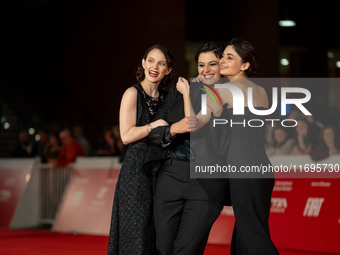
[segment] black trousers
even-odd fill
[[[159,171],[154,202],[154,212],[156,231],[156,237],[157,249],[161,255],[180,255],[203,255],[211,227],[221,212],[223,205],[209,200],[207,195],[196,179],[190,179],[190,162],[167,159]]]
[[[274,179],[245,178],[241,179],[230,178],[229,181],[231,199],[235,216],[235,223],[231,246],[231,255],[275,255],[279,254],[270,237],[268,220],[270,211],[271,200],[271,196],[274,183]]]

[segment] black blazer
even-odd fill
[[[163,119],[167,121],[170,126],[175,123],[181,120],[184,116],[184,106],[183,97],[181,93],[177,91],[175,83],[170,89],[168,93],[164,103],[161,107],[157,112],[153,120]],[[143,168],[146,172],[148,171],[147,167],[150,162],[163,160],[167,158],[167,149],[163,141],[164,136],[166,135],[166,131],[169,131],[169,126],[161,126],[156,128],[152,129],[148,137],[149,148],[145,159]],[[179,141],[182,139],[191,137],[189,133],[177,135],[171,142]]]
[[[152,129],[148,137],[149,148],[142,169],[146,175],[151,175],[152,171],[157,171],[157,169],[160,165],[167,157],[167,146],[170,146],[182,139],[190,139],[190,133],[179,134],[174,137],[169,144],[165,144],[163,138],[167,136],[166,132],[169,132],[169,126],[163,126]],[[163,119],[167,121],[170,126],[184,118],[184,103],[182,94],[176,90],[176,83],[170,89],[163,105],[157,112],[154,120]],[[231,205],[229,193],[228,179],[205,179],[197,179],[202,186],[206,191],[211,200],[227,205]],[[195,89],[190,91],[192,98],[196,98],[198,100],[192,100],[194,111],[199,111],[201,102],[199,93],[201,93],[199,89]],[[190,86],[194,86],[203,87],[202,83],[195,83]]]

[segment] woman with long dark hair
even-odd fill
[[[164,104],[157,114],[156,119],[165,119],[169,124],[169,126],[155,128],[149,135],[151,143],[145,165],[148,166],[155,161],[161,165],[158,174],[154,201],[157,248],[160,255],[173,254],[194,255],[203,254],[212,224],[220,214],[223,204],[211,200],[208,193],[200,184],[198,180],[190,178],[190,130],[188,126],[189,122],[183,109],[183,95],[177,91],[175,83],[170,89],[166,100]],[[201,46],[198,50],[196,55],[196,59],[198,66],[199,77],[208,81],[216,80],[220,78],[219,67],[218,63],[222,55],[225,46],[214,42],[210,42]],[[194,85],[203,88],[208,88],[201,83],[198,83]]]
[[[168,86],[173,76],[173,58],[171,52],[165,47],[161,45],[154,45],[147,50],[144,55],[142,61],[142,65],[138,67],[136,74],[138,83],[128,88],[122,97],[120,109],[120,121],[119,119],[121,138],[124,144],[129,144],[120,172],[117,182],[113,204],[111,226],[109,236],[108,255],[118,254],[120,255],[157,254],[153,216],[153,206],[152,177],[144,175],[141,170],[148,146],[146,138],[152,129],[167,124],[164,120],[152,121],[153,117],[163,102],[165,97],[164,89]]]
[[[323,160],[333,155],[339,155],[340,153],[340,145],[335,127],[331,125],[325,125],[320,131],[319,139],[319,143],[316,147],[311,153],[311,158],[315,161]]]
[[[265,127],[256,127],[240,125],[225,125],[227,130],[227,148],[224,154],[224,160],[226,164],[231,166],[238,170],[235,175],[228,173],[229,181],[229,190],[235,217],[235,223],[232,240],[231,249],[231,254],[268,255],[279,254],[270,237],[268,220],[270,211],[272,189],[274,185],[274,173],[269,173],[262,176],[262,173],[256,174],[236,174],[241,173],[242,168],[265,165],[271,164],[265,152],[263,140],[264,131]],[[254,108],[258,110],[264,110],[268,108],[268,99],[265,89],[248,79],[256,74],[256,64],[253,45],[245,40],[234,38],[228,44],[223,53],[223,56],[220,61],[220,72],[237,91],[243,93],[245,99],[242,106],[244,113],[241,115],[233,113],[237,101],[233,96],[229,89],[217,89],[223,105],[207,103],[207,114],[203,115],[201,112],[195,115],[199,123],[196,128],[198,129],[209,121],[212,114],[219,116],[223,113],[223,117],[235,123],[247,123],[252,119],[260,119],[264,120],[264,116],[256,115],[250,111],[247,101],[249,88],[252,89],[252,100]],[[189,98],[186,94],[189,86],[188,82],[182,79],[177,84],[177,88],[183,95],[184,100]]]

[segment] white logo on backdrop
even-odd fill
[[[288,204],[287,203],[287,199],[285,198],[272,198],[271,201],[271,207],[270,211],[274,213],[284,213],[286,208],[287,208]]]
[[[310,197],[307,201],[303,214],[304,217],[318,217],[323,203],[325,199],[323,198],[315,198]]]
[[[84,191],[76,191],[73,195],[71,201],[72,206],[76,206],[80,205],[83,197],[85,193]]]
[[[0,193],[0,202],[8,202],[10,199],[12,195],[11,191],[9,190],[1,190]]]
[[[293,187],[293,182],[291,181],[276,181],[275,184],[273,191],[284,191],[288,192],[292,191]]]

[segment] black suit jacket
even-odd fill
[[[183,139],[190,139],[190,133],[180,134],[177,135],[170,141],[164,138],[170,137],[169,131],[171,125],[179,121],[185,117],[184,110],[184,103],[182,94],[176,90],[176,83],[170,89],[163,105],[157,112],[154,120],[163,119],[167,121],[170,126],[163,126],[152,129],[148,137],[149,148],[144,163],[143,168],[144,174],[151,175],[152,171],[157,171],[160,165],[167,157],[167,147],[172,146]],[[229,188],[227,179],[197,179],[206,191],[211,200],[222,203],[226,205],[230,205]],[[198,112],[200,111],[201,104],[200,95],[201,91],[199,89],[204,86],[200,83],[195,83],[190,86],[197,86],[198,89],[190,90],[191,98],[196,98],[192,102],[194,110]],[[194,160],[195,155],[190,155],[192,160]]]
[[[164,103],[161,108],[157,111],[156,115],[153,120],[164,119],[169,123],[169,126],[162,126],[152,129],[148,137],[149,148],[144,162],[143,170],[145,174],[150,175],[152,170],[152,163],[165,160],[167,157],[167,147],[170,143],[170,141],[164,142],[164,138],[166,135],[171,136],[166,132],[169,132],[171,125],[181,120],[184,116],[184,106],[183,97],[181,93],[176,90],[176,84],[173,84],[168,93]],[[171,142],[175,142],[174,140],[180,141],[182,139],[190,137],[189,133],[184,134],[180,134],[173,138]]]

